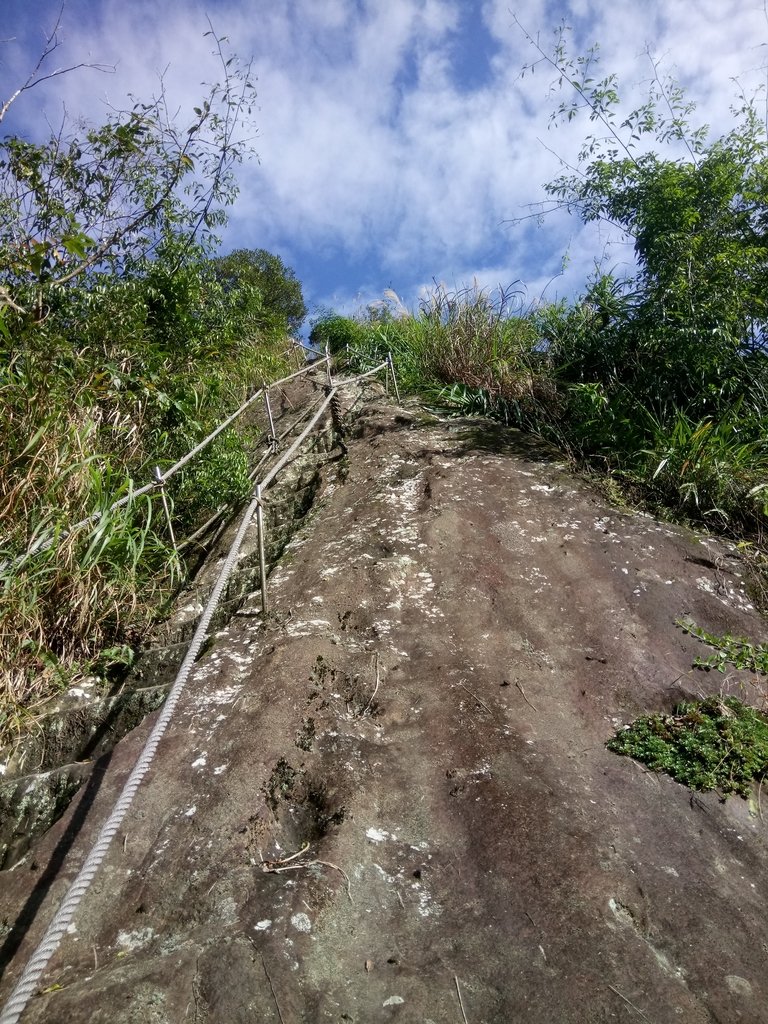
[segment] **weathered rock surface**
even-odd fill
[[[46,990],[29,1005],[24,1021],[161,1024],[265,1022],[554,1022],[651,1021],[655,1024],[768,1021],[768,846],[762,814],[745,800],[700,796],[605,750],[615,727],[688,694],[715,690],[723,679],[689,671],[698,645],[673,625],[686,614],[710,630],[762,635],[763,625],[746,598],[738,559],[717,542],[642,516],[619,514],[535,443],[513,431],[480,423],[438,423],[380,402],[359,415],[347,462],[325,466],[313,509],[269,580],[273,612],[265,624],[245,613],[231,619],[200,663],[130,817],[45,977]],[[109,811],[152,723],[148,720],[102,759],[66,814],[2,882],[6,996]]]
[[[0,752],[0,869],[11,868],[61,815],[90,772],[91,762],[106,754],[150,712],[161,706],[177,673],[236,530],[236,522],[218,524],[218,546],[215,535],[205,539],[212,556],[205,560],[175,604],[174,612],[147,637],[147,648],[132,669],[105,693],[103,682],[93,677],[76,685],[48,704],[25,736]],[[265,549],[267,568],[274,565],[313,502],[322,478],[321,469],[334,445],[333,431],[327,426],[314,432],[275,483],[266,510],[268,537]],[[271,390],[276,429],[287,447],[303,428],[299,412],[314,400],[327,377],[316,373]],[[212,620],[212,630],[224,626],[260,584],[258,551],[255,530],[243,547],[238,564]],[[248,416],[267,436],[270,428],[263,410],[255,409]]]

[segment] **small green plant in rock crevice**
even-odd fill
[[[768,770],[768,715],[732,696],[717,695],[701,700],[690,700],[679,703],[671,714],[655,713],[641,718],[618,732],[606,745],[610,751],[632,757],[657,772],[666,772],[679,782],[697,790],[717,790],[724,796],[734,792],[748,798],[751,781],[762,782]],[[715,650],[715,655],[693,660],[693,668],[723,672],[728,665],[760,675],[768,675],[768,644],[754,643],[745,638],[735,638],[729,634],[719,636],[709,633],[690,619],[677,619],[675,625]]]
[[[695,658],[693,666],[707,670],[715,669],[723,674],[728,664],[739,670],[747,670],[757,674],[768,675],[768,643],[754,643],[743,637],[734,637],[729,634],[718,636],[709,633],[691,620],[676,620],[676,625],[685,632],[695,637],[714,649],[717,653],[705,658]]]
[[[734,697],[713,696],[703,700],[683,701],[675,707],[673,714],[658,713],[643,717],[621,731],[607,743],[608,750],[632,757],[657,772],[665,772],[679,782],[696,790],[718,790],[724,797],[731,792],[748,798],[751,782],[763,780],[768,770],[768,718]]]

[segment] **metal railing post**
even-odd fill
[[[262,497],[262,489],[261,484],[256,485],[257,517],[257,524],[260,576],[262,616],[266,616],[268,608],[267,597],[266,565],[265,554],[265,532]]]
[[[269,390],[266,384],[264,386],[264,399],[266,412],[269,424],[270,433],[268,438],[268,442],[272,450],[272,454],[276,454],[278,444],[275,432],[275,427],[269,397]]]
[[[392,355],[390,350],[387,355],[387,361],[389,372],[391,375],[396,398],[398,405],[401,405],[401,400],[397,381],[394,368],[394,364]]]

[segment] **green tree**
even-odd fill
[[[328,311],[320,315],[313,324],[309,338],[310,344],[316,348],[318,352],[325,352],[326,345],[332,355],[343,355],[350,351],[364,350],[367,346],[368,332],[365,325],[358,320]]]
[[[253,390],[254,382],[276,378],[284,369],[284,335],[260,329],[239,293],[222,285],[209,261],[227,205],[236,198],[235,165],[250,152],[246,139],[253,76],[210,34],[222,74],[186,120],[169,113],[163,94],[114,114],[102,126],[73,122],[41,143],[13,135],[0,141],[0,437],[0,518],[6,527],[0,546],[0,744],[32,705],[82,674],[108,672],[110,664],[125,664],[184,571],[155,494],[134,500],[134,489],[189,450]],[[248,452],[254,433],[236,424],[175,477],[167,488],[177,539],[204,522],[223,503],[240,499],[248,490]],[[50,42],[28,81],[0,105],[0,122],[12,104],[47,77],[42,64],[56,46]],[[127,498],[121,510],[108,511],[117,497]]]
[[[271,319],[276,326],[282,324],[286,331],[297,332],[307,315],[307,308],[303,298],[301,285],[292,269],[286,266],[280,257],[263,249],[252,250],[241,249],[213,260],[214,272],[227,291],[239,291],[242,300],[247,301],[249,293],[255,303],[260,301],[264,316]]]
[[[562,354],[574,380],[597,379],[630,387],[637,398],[659,410],[676,407],[695,415],[714,414],[740,400],[764,412],[767,385],[766,344],[768,265],[768,139],[753,102],[742,96],[733,111],[738,125],[721,138],[709,142],[707,126],[691,126],[694,106],[672,80],[662,77],[655,61],[648,100],[627,114],[623,113],[616,75],[600,78],[597,46],[578,58],[568,56],[562,29],[551,57],[539,48],[540,59],[557,71],[559,86],[569,92],[552,116],[555,122],[586,112],[595,129],[584,141],[577,163],[545,186],[554,207],[577,212],[585,223],[599,219],[618,228],[634,242],[637,274],[622,281],[598,275],[583,300],[591,312]]]
[[[0,140],[0,309],[6,325],[11,311],[27,313],[40,322],[61,299],[61,290],[90,272],[119,274],[140,273],[145,261],[168,234],[186,238],[195,259],[194,242],[209,248],[216,242],[214,230],[226,221],[224,209],[236,196],[234,168],[250,150],[243,133],[254,92],[252,70],[224,52],[225,41],[209,32],[221,70],[221,81],[211,86],[187,123],[180,126],[168,108],[165,93],[114,114],[101,126],[64,125],[43,144],[13,135]],[[0,107],[0,122],[12,104],[46,77],[38,71]],[[40,63],[56,48],[50,39]],[[183,260],[185,248],[176,246],[176,257]]]

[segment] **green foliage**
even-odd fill
[[[201,523],[207,514],[225,504],[234,506],[243,501],[252,492],[252,484],[249,478],[250,458],[242,433],[230,429],[220,435],[186,468],[179,474],[178,480],[173,482],[171,490],[173,496],[178,530],[192,529]]]
[[[623,113],[616,75],[598,79],[599,55],[596,47],[577,59],[569,57],[561,30],[552,58],[539,51],[557,73],[560,85],[572,93],[553,113],[553,120],[571,119],[584,109],[600,132],[588,135],[576,166],[545,186],[555,204],[577,212],[585,222],[603,220],[634,240],[638,271],[632,280],[619,281],[599,273],[582,301],[582,310],[561,316],[552,339],[573,380],[599,380],[610,388],[625,386],[641,404],[662,416],[667,409],[699,419],[744,402],[744,410],[764,416],[768,365],[766,345],[768,261],[768,143],[765,125],[752,102],[742,96],[733,112],[737,125],[722,138],[707,142],[707,128],[689,125],[694,106],[671,79],[661,79],[656,63],[648,100],[627,114]]]
[[[293,270],[285,266],[281,258],[264,250],[238,250],[212,261],[214,274],[228,295],[253,315],[254,323],[263,327],[270,322],[284,333],[298,331],[307,315],[307,309],[303,298],[301,286]]]
[[[768,517],[768,141],[754,103],[740,96],[734,109],[734,128],[711,142],[706,127],[693,125],[694,106],[675,82],[661,74],[654,61],[648,98],[633,110],[624,110],[617,76],[601,74],[597,46],[582,56],[570,57],[563,28],[550,56],[528,35],[540,58],[532,65],[549,64],[566,95],[551,116],[554,123],[586,114],[591,125],[577,162],[545,187],[552,200],[543,208],[567,208],[586,221],[603,220],[634,240],[638,271],[623,278],[597,268],[583,296],[575,303],[550,303],[522,312],[511,293],[438,288],[411,314],[394,297],[352,320],[328,314],[316,325],[312,339],[347,355],[354,367],[366,370],[392,351],[402,387],[462,413],[482,412],[539,432],[581,460],[588,460],[627,482],[635,495],[738,534],[760,535]]]
[[[678,620],[675,624],[686,633],[695,637],[714,649],[717,653],[706,658],[696,658],[693,666],[709,670],[714,668],[723,674],[729,664],[739,670],[747,670],[757,674],[768,675],[768,643],[754,643],[743,637],[734,637],[729,634],[721,636],[709,633],[690,620]]]
[[[428,397],[435,406],[448,409],[458,414],[468,416],[475,416],[500,417],[500,409],[498,403],[493,402],[488,391],[483,388],[456,383],[433,391]]]
[[[646,480],[650,491],[657,494],[667,505],[705,516],[718,525],[739,530],[757,530],[766,517],[766,481],[768,477],[768,441],[765,434],[755,437],[755,425],[741,415],[740,402],[735,407],[722,412],[719,419],[707,417],[697,421],[679,411],[663,420],[647,415],[646,439],[653,445],[635,452],[633,467],[639,478]]]
[[[268,316],[256,284],[224,282],[210,258],[213,234],[235,192],[231,169],[248,149],[236,139],[252,90],[249,69],[240,70],[215,41],[224,83],[212,87],[186,126],[172,123],[162,97],[110,117],[104,125],[60,134],[42,145],[7,137],[0,145],[0,384],[0,518],[6,527],[0,546],[0,743],[51,693],[91,672],[106,676],[129,663],[185,571],[173,548],[157,492],[135,500],[132,492],[199,442],[260,383],[283,374],[287,310]],[[238,502],[245,492],[252,432],[238,424],[174,478],[167,489],[177,536],[202,524],[223,502]],[[261,253],[261,268],[278,266],[266,253]],[[73,530],[73,525],[93,514],[96,520]],[[120,497],[129,499],[119,510],[108,509]]]
[[[679,782],[699,790],[719,790],[723,795],[734,792],[747,798],[752,781],[762,782],[768,770],[768,716],[734,697],[713,696],[704,700],[684,701],[677,705],[671,715],[658,713],[643,717],[617,733],[607,744],[609,750],[635,758],[656,771],[668,773]],[[694,660],[694,667],[724,672],[728,665],[760,675],[768,675],[768,646],[728,634],[721,636],[711,634],[690,620],[676,621],[678,627],[714,649],[715,655]]]
[[[103,510],[130,490],[131,482],[148,483],[155,465],[166,467],[195,445],[264,379],[273,379],[285,370],[283,335],[243,333],[237,311],[231,310],[204,262],[169,273],[163,265],[149,266],[146,279],[93,274],[68,293],[68,302],[28,333],[15,331],[16,352],[0,370],[0,430],[5,441],[0,463],[0,516],[7,526],[0,554],[0,654],[7,697],[1,702],[10,722],[50,691],[90,671],[107,671],[112,663],[102,650],[136,646],[178,581],[178,567],[158,498],[152,495],[65,538],[63,531],[86,516]],[[177,536],[197,527],[224,503],[240,501],[247,489],[247,436],[240,427],[228,431],[171,481],[169,491]],[[23,553],[48,540],[54,544],[27,558]]]
[[[407,311],[393,292],[353,321],[332,314],[316,324],[311,340],[328,343],[333,352],[345,352],[351,365],[359,371],[378,365],[390,351],[393,355],[401,387],[455,408],[466,408],[470,395],[475,408],[480,402],[486,410],[509,421],[520,422],[533,410],[556,397],[545,367],[546,359],[536,348],[538,337],[532,317],[520,307],[512,290],[488,291],[475,286],[452,291],[440,285],[423,298],[416,313]]]
[[[320,352],[324,352],[327,346],[330,353],[335,356],[348,356],[352,359],[361,358],[368,347],[368,337],[365,325],[358,321],[329,312],[322,315],[314,321],[309,338],[310,344]]]
[[[236,196],[233,168],[250,151],[237,132],[249,112],[254,90],[250,66],[240,67],[235,57],[226,57],[222,41],[210,33],[222,75],[184,125],[178,125],[170,115],[164,94],[113,114],[101,126],[65,126],[44,144],[17,137],[5,137],[0,143],[0,285],[16,306],[43,319],[50,303],[59,302],[61,289],[92,269],[122,274],[139,266],[170,232],[209,247],[216,241],[212,231],[225,221],[224,209]],[[4,106],[23,95],[30,82]]]
[[[697,790],[717,790],[724,795],[734,792],[748,798],[752,781],[762,781],[768,771],[768,720],[764,715],[733,697],[711,697],[701,701],[683,701],[675,707],[673,714],[654,714],[639,719],[630,726],[618,732],[607,744],[608,749],[616,753],[632,757],[657,772],[665,772],[681,783]]]
[[[601,74],[597,46],[576,58],[567,53],[566,29],[559,30],[551,56],[528,35],[540,58],[527,70],[546,63],[555,73],[564,98],[552,114],[552,124],[586,114],[591,126],[576,163],[545,186],[552,202],[542,207],[576,212],[584,222],[601,220],[634,240],[638,271],[622,279],[598,270],[578,303],[549,305],[537,311],[537,321],[565,407],[559,422],[540,424],[574,452],[642,486],[651,498],[691,515],[704,516],[733,531],[758,531],[765,525],[768,421],[768,142],[765,125],[752,101],[740,95],[733,110],[735,126],[721,138],[710,141],[707,126],[693,126],[694,106],[675,82],[661,75],[658,64],[651,60],[652,80],[646,101],[626,112],[617,76]]]
[[[154,615],[154,604],[174,587],[176,568],[162,522],[157,521],[149,496],[109,512],[108,505],[127,490],[117,486],[109,466],[97,467],[92,456],[75,463],[72,451],[58,455],[65,469],[58,495],[65,499],[73,483],[81,493],[90,492],[101,515],[97,521],[69,534],[64,534],[66,506],[56,509],[51,492],[30,503],[30,520],[23,524],[30,543],[20,552],[17,530],[0,547],[0,648],[3,666],[0,708],[0,736],[5,740],[24,714],[55,691],[90,673],[108,675],[116,664],[128,662],[144,628]],[[38,543],[49,539],[55,543],[47,548]],[[21,498],[29,497],[20,486]]]

